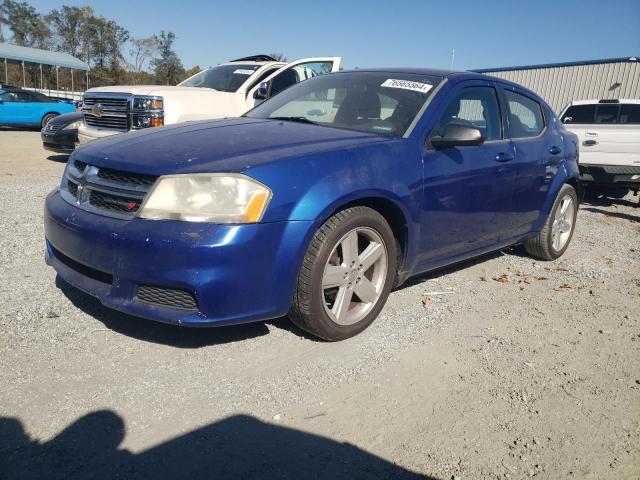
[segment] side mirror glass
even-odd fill
[[[480,130],[476,127],[454,123],[450,123],[446,128],[443,136],[438,135],[431,137],[430,141],[432,146],[437,149],[442,149],[460,146],[477,146],[482,144],[485,140]]]
[[[268,98],[269,94],[269,84],[266,82],[261,82],[258,87],[254,95],[254,98],[257,99],[265,100]]]

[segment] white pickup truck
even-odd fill
[[[265,55],[258,55],[239,59],[204,70],[175,86],[148,85],[144,86],[114,86],[89,89],[84,93],[82,108],[84,119],[78,130],[78,137],[81,144],[103,137],[129,131],[189,121],[239,116],[268,98],[297,83],[309,78],[339,70],[341,57],[323,57],[302,59],[286,64]]]
[[[560,117],[566,128],[578,136],[580,143],[580,158],[579,165],[581,181],[587,186],[587,191],[613,197],[622,197],[632,190],[637,195],[640,188],[640,99],[615,99],[613,100],[586,100],[574,101],[565,108]]]

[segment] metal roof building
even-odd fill
[[[524,66],[504,68],[479,69],[474,71],[509,80],[522,85],[535,92],[547,101],[556,112],[560,113],[568,103],[575,100],[594,99],[640,98],[640,63],[637,57],[625,57],[588,61]]]
[[[4,59],[4,73],[5,83],[9,83],[9,77],[8,62],[14,62],[22,64],[22,82],[25,87],[25,63],[31,63],[40,65],[40,88],[42,88],[42,65],[54,66],[56,70],[56,84],[58,84],[58,68],[67,68],[71,70],[72,90],[74,89],[73,82],[73,74],[74,70],[86,71],[86,80],[88,85],[88,77],[89,65],[67,53],[51,51],[21,46],[5,43],[0,43],[0,59]]]

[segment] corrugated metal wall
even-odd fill
[[[572,100],[592,99],[640,98],[640,61],[625,61],[623,62],[549,67],[499,71],[484,71],[483,73],[506,79],[522,85],[532,90],[545,99],[558,114]]]

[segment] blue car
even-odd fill
[[[567,249],[574,230],[579,198],[577,137],[567,131],[548,105],[532,92],[513,83],[473,73],[435,70],[392,69],[342,72],[309,79],[278,94],[240,118],[189,123],[122,135],[92,143],[71,154],[60,189],[47,196],[45,220],[47,262],[70,284],[98,298],[106,306],[141,317],[187,326],[212,326],[257,321],[288,315],[296,325],[326,340],[341,340],[362,332],[380,312],[391,290],[409,277],[519,243],[533,256],[545,260],[558,259]]]
[[[52,119],[59,115],[76,111],[75,106],[71,103],[66,101],[54,99],[37,92],[23,90],[15,87],[4,86],[0,86],[0,126],[11,126],[34,127],[43,128]]]

